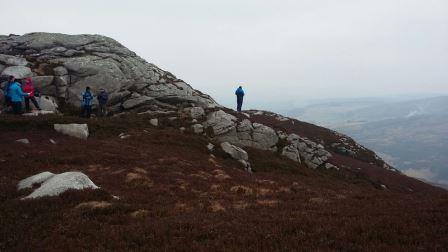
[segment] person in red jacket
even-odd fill
[[[30,79],[29,77],[25,79],[25,82],[23,87],[23,91],[24,93],[28,93],[31,94],[27,97],[25,97],[25,102],[26,112],[30,112],[31,111],[29,102],[31,101],[34,105],[36,109],[41,110],[39,105],[34,95],[35,95],[35,88],[33,83],[32,82],[31,77]]]

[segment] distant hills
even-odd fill
[[[410,175],[441,184],[448,184],[448,96],[437,97],[400,101],[385,98],[371,99],[344,100],[332,102],[323,102],[287,112],[291,116],[336,130],[352,137],[365,146],[372,149],[393,165]]]

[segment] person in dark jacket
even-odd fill
[[[235,94],[237,97],[237,111],[240,112],[241,112],[241,110],[243,102],[244,92],[242,88],[242,86],[239,86],[237,90],[236,89]]]
[[[98,116],[106,116],[107,114],[107,109],[108,93],[104,90],[106,89],[101,88],[99,94],[97,95],[97,99],[99,104],[98,109]]]
[[[81,116],[88,118],[90,118],[91,114],[91,110],[93,98],[94,98],[90,90],[90,87],[87,86],[85,90],[81,95],[82,95],[82,107]]]
[[[36,102],[35,93],[35,88],[33,83],[32,82],[31,77],[30,79],[29,77],[25,79],[25,83],[23,87],[23,91],[26,93],[30,93],[28,97],[25,97],[25,104],[26,112],[30,112],[31,111],[30,104],[30,100],[34,105],[36,109],[41,110],[37,101]]]
[[[9,86],[8,91],[8,95],[10,99],[14,114],[21,114],[22,112],[22,107],[23,97],[28,97],[30,93],[24,93],[20,84],[16,81],[14,77],[10,78],[10,82],[12,82]]]

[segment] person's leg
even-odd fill
[[[12,102],[12,105],[14,114],[18,115],[21,114],[21,109],[22,105],[21,102]]]
[[[93,107],[89,106],[86,106],[87,118],[90,118],[91,116],[91,108]]]
[[[104,108],[105,107],[101,104],[98,105],[98,109],[97,113],[98,111],[97,115],[99,116],[103,116]]]
[[[241,112],[242,102],[242,100],[239,96],[237,99],[237,111],[240,112]]]
[[[4,99],[4,112],[9,112],[10,104],[11,106],[10,100],[11,99],[7,96],[5,96]]]
[[[35,107],[36,109],[41,110],[39,105],[35,97],[31,97],[30,99]]]
[[[30,106],[30,102],[29,104],[30,99],[31,98],[27,97],[25,99],[25,108],[26,112],[30,112],[31,111]]]

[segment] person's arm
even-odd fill
[[[23,92],[21,87],[17,87],[17,92],[18,90],[19,95],[26,97],[26,96],[30,96],[30,93],[25,93]]]

